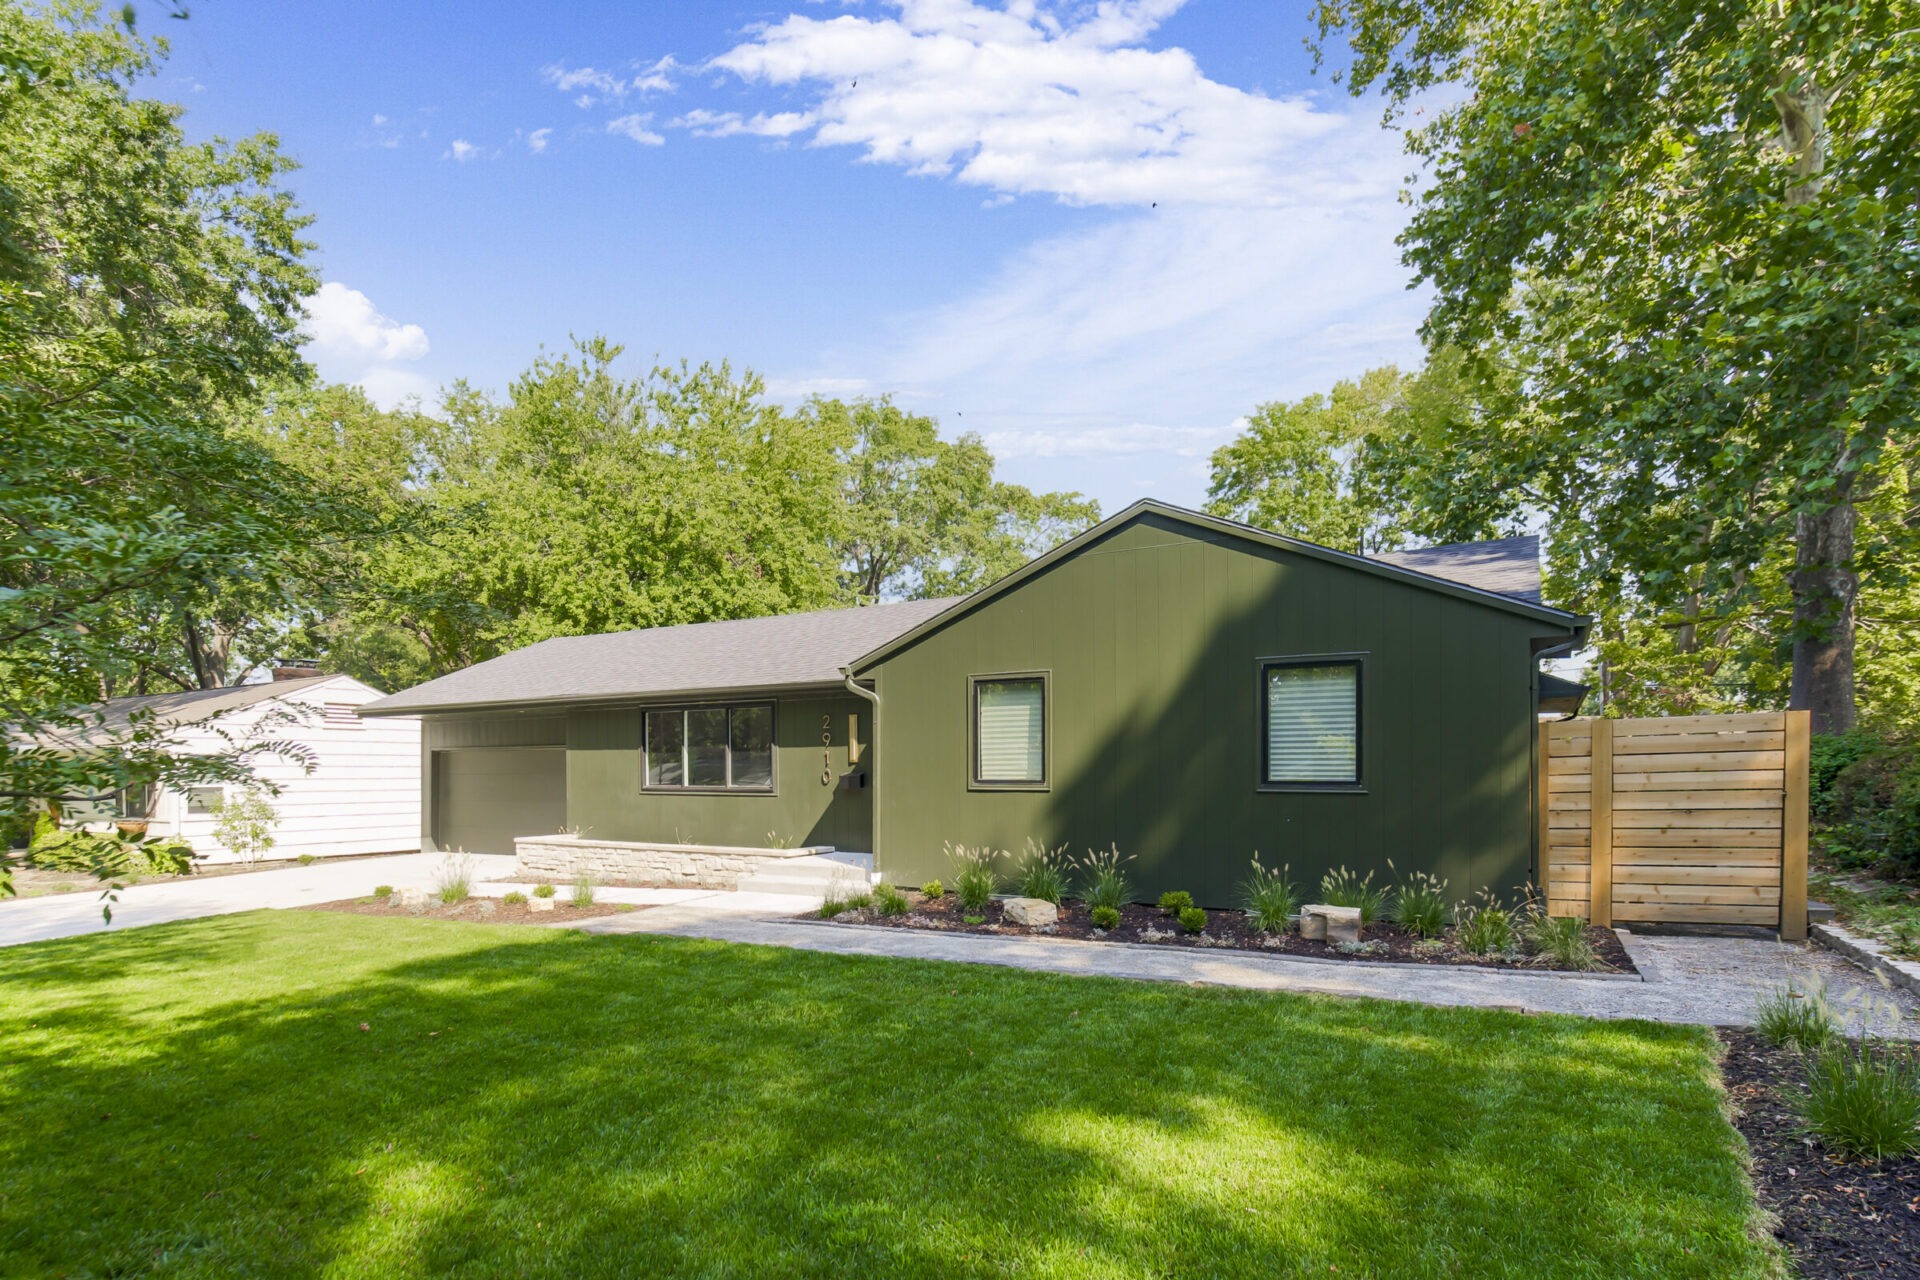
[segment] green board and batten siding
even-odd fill
[[[1228,906],[1255,850],[1306,889],[1337,864],[1387,877],[1386,864],[1437,871],[1462,898],[1484,884],[1506,892],[1530,877],[1535,716],[1531,639],[1557,628],[1501,609],[1187,523],[1150,516],[1126,525],[876,662],[868,672],[884,700],[876,774],[881,869],[903,884],[949,874],[942,842],[1018,850],[1029,837],[1080,852],[1117,843],[1143,897],[1179,887],[1209,905]],[[1359,791],[1268,790],[1261,786],[1259,662],[1264,658],[1361,654],[1362,782]],[[984,790],[969,787],[968,678],[1030,670],[1048,673],[1050,737],[1046,790]]]
[[[565,822],[552,822],[544,808],[528,815],[545,829],[517,831],[521,835],[549,834],[563,826],[598,838],[726,845],[826,845],[865,852],[871,848],[871,789],[839,791],[838,776],[848,771],[849,716],[857,716],[861,743],[871,736],[870,704],[847,693],[758,695],[730,695],[727,702],[775,702],[775,790],[771,793],[680,793],[647,790],[642,787],[643,707],[575,708],[559,714],[470,713],[428,717],[423,735],[428,780],[435,776],[435,754],[443,758],[438,773],[471,772],[464,758],[449,769],[443,757],[483,752],[511,753],[550,747],[565,748]],[[437,795],[428,781],[423,816],[425,848],[442,848],[436,824]],[[821,783],[823,769],[832,772],[832,784]],[[509,846],[485,851],[511,853]]]

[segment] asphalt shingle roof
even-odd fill
[[[1532,534],[1501,539],[1380,553],[1370,557],[1399,567],[1535,603],[1542,603],[1539,567],[1539,538]]]
[[[362,714],[413,714],[431,710],[542,702],[585,702],[624,698],[839,684],[842,668],[867,652],[909,630],[954,603],[954,597],[795,614],[633,630],[607,634],[550,639],[375,701],[360,708]]]

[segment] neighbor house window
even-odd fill
[[[644,715],[646,787],[768,791],[773,789],[773,706],[769,704],[650,710]]]
[[[1274,785],[1353,786],[1360,782],[1359,727],[1360,663],[1354,660],[1316,661],[1279,661],[1263,664],[1261,678],[1264,701],[1263,782]]]
[[[1046,679],[1042,674],[1010,676],[977,677],[972,680],[972,782],[979,786],[1039,787],[1046,784]]]

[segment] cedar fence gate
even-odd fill
[[[1746,924],[1774,927],[1789,941],[1806,938],[1809,714],[1794,711],[1644,719],[1579,718],[1543,724],[1539,745],[1544,801],[1538,812],[1541,878],[1550,914],[1582,916],[1603,927],[1618,922]]]

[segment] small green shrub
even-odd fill
[[[1256,851],[1251,861],[1252,873],[1240,886],[1241,902],[1255,931],[1273,934],[1284,933],[1291,917],[1297,913],[1300,903],[1297,890],[1288,877],[1288,866],[1276,870],[1264,868]]]
[[[44,814],[29,848],[28,863],[39,869],[92,874],[101,879],[147,874],[190,875],[195,854],[188,842],[176,836],[133,839],[117,831],[61,830]]]
[[[517,890],[512,890],[504,894],[501,900],[504,905],[523,905],[527,903],[528,899],[526,894]]]
[[[1132,898],[1131,884],[1124,872],[1124,863],[1132,860],[1130,856],[1122,856],[1114,845],[1109,850],[1098,852],[1090,850],[1079,864],[1083,875],[1083,899],[1090,907],[1109,906],[1118,909]]]
[[[1170,914],[1175,914],[1187,908],[1195,905],[1191,893],[1184,891],[1166,891],[1159,897],[1158,906],[1161,911]]]
[[[1384,889],[1373,887],[1371,870],[1364,876],[1357,876],[1343,865],[1335,870],[1324,875],[1320,887],[1320,900],[1323,904],[1360,909],[1362,926],[1374,922],[1380,915],[1386,895]]]
[[[1205,910],[1195,906],[1189,906],[1179,911],[1177,918],[1181,926],[1187,933],[1197,934],[1205,930],[1208,921],[1208,916]]]
[[[1118,926],[1120,922],[1120,913],[1117,907],[1103,905],[1092,908],[1090,914],[1092,926],[1096,929],[1102,931],[1110,931]]]
[[[946,891],[942,881],[936,878],[927,881],[921,886],[920,893],[929,900],[938,900],[942,898]]]
[[[592,878],[587,875],[578,875],[572,882],[570,899],[572,907],[579,908],[591,907],[595,901],[595,888]]]
[[[1589,971],[1599,967],[1599,961],[1586,935],[1586,921],[1578,917],[1554,917],[1547,914],[1543,904],[1528,916],[1524,932],[1536,955],[1548,959],[1556,968]]]
[[[1837,1040],[1816,1051],[1809,1067],[1806,1090],[1800,1105],[1805,1125],[1829,1148],[1848,1155],[1874,1161],[1920,1153],[1920,1063],[1911,1047],[1886,1045],[1863,1039],[1856,1047]]]
[[[1791,986],[1773,988],[1756,1006],[1754,1029],[1764,1039],[1773,1045],[1791,1045],[1803,1051],[1819,1049],[1833,1039],[1840,1028],[1822,990],[1804,994]]]
[[[373,891],[373,897],[379,901],[385,901],[390,899],[394,892],[394,888],[390,885],[382,884],[375,887]]]
[[[300,866],[310,866],[318,861],[317,855],[308,853],[297,856],[296,860]]]
[[[971,849],[964,846],[947,846],[946,853],[955,866],[954,891],[964,909],[977,913],[983,910],[999,888],[999,877],[994,867],[993,851],[985,848]]]
[[[971,926],[977,926],[985,923],[985,915],[963,915],[963,922]]]
[[[537,885],[533,891],[533,896],[541,898],[552,898],[556,896],[557,891],[554,885],[544,882]]]
[[[1402,927],[1422,938],[1436,937],[1444,931],[1447,914],[1447,881],[1431,873],[1416,870],[1397,882],[1394,894],[1393,917]],[[1389,861],[1389,869],[1393,870],[1393,863]]]
[[[886,882],[882,882],[874,887],[871,897],[874,909],[877,915],[884,917],[903,915],[909,911],[911,904],[905,892],[896,885]]]
[[[1462,904],[1456,908],[1455,918],[1457,939],[1463,951],[1475,955],[1491,955],[1508,950],[1513,944],[1512,914],[1484,888],[1479,895],[1481,901],[1473,905]]]
[[[1019,877],[1019,891],[1022,896],[1043,900],[1058,906],[1066,893],[1065,846],[1050,850],[1029,837],[1024,850]]]

